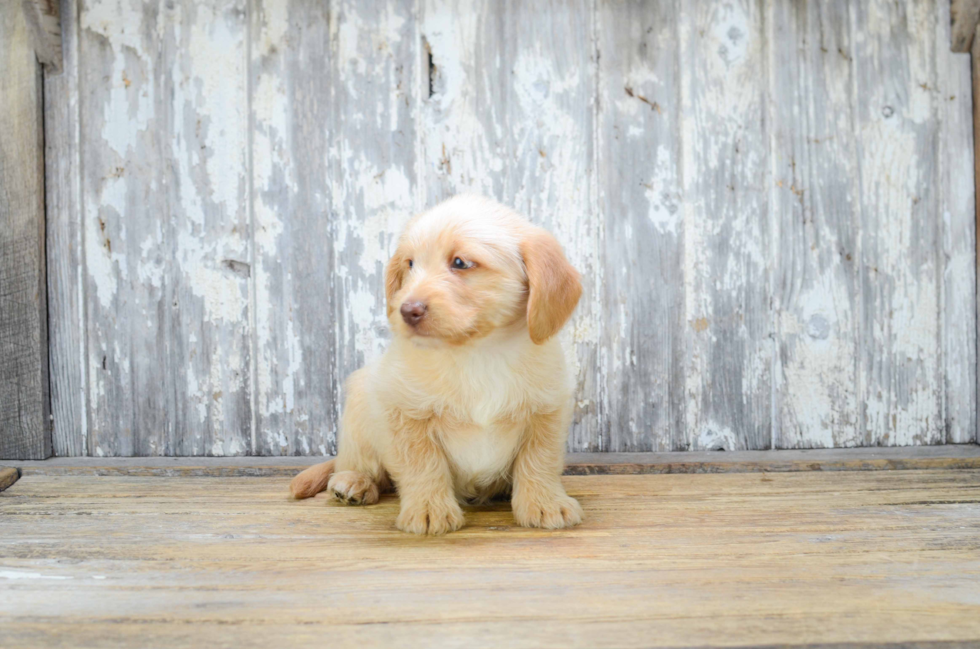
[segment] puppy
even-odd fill
[[[519,525],[554,529],[577,525],[583,518],[578,502],[566,494],[560,479],[571,412],[571,386],[562,349],[555,336],[576,308],[581,292],[579,276],[552,235],[500,204],[474,196],[457,196],[410,220],[385,273],[387,313],[394,338],[385,355],[349,377],[337,458],[299,473],[290,484],[294,498],[308,498],[325,489],[344,504],[374,504],[393,480],[401,501],[396,528],[414,534],[442,534],[459,529],[465,522],[460,502],[482,502],[510,493],[514,517]]]

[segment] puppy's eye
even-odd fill
[[[475,265],[471,262],[464,261],[460,257],[456,257],[453,261],[452,268],[459,270],[463,270],[471,268]]]
[[[413,260],[409,259],[411,260],[408,260],[408,264],[409,268],[413,268]]]

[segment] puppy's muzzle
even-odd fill
[[[409,325],[415,327],[424,318],[427,310],[427,306],[420,302],[404,302],[400,308],[400,312],[405,322]]]

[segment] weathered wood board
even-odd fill
[[[5,2],[0,7],[0,458],[43,459],[51,455],[51,429],[49,424],[47,317],[45,262],[43,98],[41,68],[37,62],[26,17],[19,2]]]
[[[962,216],[976,211],[975,184],[975,156],[969,145],[974,139],[974,116],[977,104],[972,101],[973,80],[970,68],[964,65],[965,55],[952,53],[947,46],[949,21],[945,13],[946,3],[939,3],[936,42],[936,71],[939,83],[932,95],[934,114],[939,121],[939,138],[937,180],[939,191],[938,213],[942,219],[942,310],[940,314],[943,363],[946,441],[952,443],[976,442],[978,371],[977,341],[978,337],[977,304],[963,297],[977,288],[976,257],[976,222]]]
[[[345,507],[319,498],[288,502],[285,478],[170,478],[25,475],[0,495],[4,550],[0,558],[0,622],[6,647],[228,646],[457,647],[577,648],[794,647],[805,649],[969,649],[980,641],[980,561],[980,470],[564,477],[566,488],[584,506],[584,524],[571,530],[534,530],[515,526],[509,503],[466,508],[466,527],[443,538],[418,538],[394,530],[398,499],[388,496],[372,507]]]
[[[134,3],[86,2],[79,13],[79,57],[77,65],[81,138],[81,214],[86,270],[84,283],[88,373],[88,453],[95,455],[146,455],[245,454],[251,451],[251,394],[248,262],[251,234],[248,216],[248,121],[247,30],[245,2]]]
[[[44,93],[46,225],[48,304],[48,334],[51,378],[50,383],[53,453],[57,456],[88,455],[88,418],[86,408],[86,376],[88,364],[85,354],[84,283],[85,272],[80,205],[80,135],[77,60],[77,4],[66,0],[61,16],[63,43],[63,74],[46,75]]]
[[[60,16],[60,8],[61,0],[21,0],[23,10],[32,35],[31,41],[38,61],[48,67],[48,71],[55,74],[61,71],[62,65],[62,42]]]
[[[335,3],[260,1],[252,3],[252,160],[254,247],[255,454],[321,454],[334,452],[343,381],[349,373],[383,348],[387,335],[383,303],[383,265],[405,220],[416,210],[416,133],[418,40],[413,3],[384,1]]]
[[[980,0],[950,0],[951,24],[951,32],[950,44],[953,52],[970,52],[974,41],[975,29],[980,19]]]
[[[974,135],[980,131],[980,82],[980,39],[974,38],[972,46],[971,60],[972,64],[972,95],[974,107],[973,115],[974,145],[973,167],[974,175],[974,188],[980,187],[980,137]],[[977,249],[980,250],[980,201],[974,195],[974,203],[976,211],[976,225],[975,232]],[[977,399],[976,403],[980,403],[980,366],[977,366]],[[980,277],[980,256],[975,261],[976,267],[975,279]],[[976,284],[978,305],[980,305],[980,280]],[[980,341],[980,319],[973,324],[977,324],[977,340]],[[980,442],[980,433],[975,440]],[[980,34],[980,24],[976,31]],[[980,359],[980,355],[975,357]]]
[[[592,6],[584,0],[550,3],[424,0],[420,4],[425,78],[430,92],[421,105],[419,158],[422,204],[431,204],[460,192],[480,192],[505,202],[554,233],[584,278],[583,295],[574,321],[563,334],[577,386],[576,413],[570,436],[571,447],[585,450],[603,448],[602,429],[607,428],[599,350],[602,282],[600,223],[596,202],[594,135],[596,91],[594,39],[595,27]]]
[[[680,103],[664,100],[675,95],[682,77],[680,52],[676,44],[681,2],[648,3],[642,1],[600,4],[596,40],[600,100],[597,125],[598,205],[601,214],[609,215],[602,227],[603,270],[599,287],[603,360],[603,419],[599,428],[600,447],[609,450],[673,450],[687,448],[688,358],[686,343],[693,325],[686,316],[685,247],[681,161]]]
[[[839,449],[789,449],[723,452],[710,451],[622,453],[608,452],[569,453],[565,460],[564,475],[635,475],[639,474],[772,472],[827,471],[878,471],[944,469],[980,469],[980,446],[972,444],[948,444],[944,445],[905,447],[870,447]],[[166,457],[66,457],[35,461],[10,462],[25,476],[66,476],[70,475],[153,477],[292,477],[307,467],[325,461],[323,456],[300,456]]]
[[[969,55],[950,53],[950,5],[943,0],[848,2],[709,2],[597,0],[539,3],[456,0],[381,0],[324,3],[311,0],[64,0],[65,80],[48,79],[47,112],[62,130],[48,202],[58,208],[51,266],[56,451],[64,455],[276,455],[333,453],[345,377],[385,348],[382,270],[402,224],[416,211],[460,190],[483,192],[512,205],[555,233],[584,277],[584,297],[565,335],[577,387],[571,451],[650,451],[907,445],[973,441],[976,433],[976,265]]]
[[[859,446],[864,438],[860,419],[858,386],[860,342],[858,325],[862,306],[856,254],[860,227],[859,216],[855,213],[858,165],[853,139],[852,23],[846,3],[798,3],[776,4],[770,28],[773,104],[783,109],[771,111],[774,179],[771,189],[773,211],[782,217],[774,219],[775,284],[773,297],[776,316],[774,324],[779,345],[774,362],[778,368],[773,433],[775,446]]]

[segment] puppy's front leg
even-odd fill
[[[560,478],[563,465],[566,418],[560,412],[537,414],[531,415],[524,440],[515,460],[513,474],[512,508],[517,523],[522,526],[554,529],[578,525],[582,521],[583,513],[578,501],[566,494]]]
[[[399,417],[393,426],[392,452],[394,456],[389,469],[396,483],[401,502],[401,509],[396,521],[396,528],[409,533],[439,535],[459,529],[465,522],[462,510],[455,497],[452,475],[445,455],[434,438],[434,422],[413,420]]]

